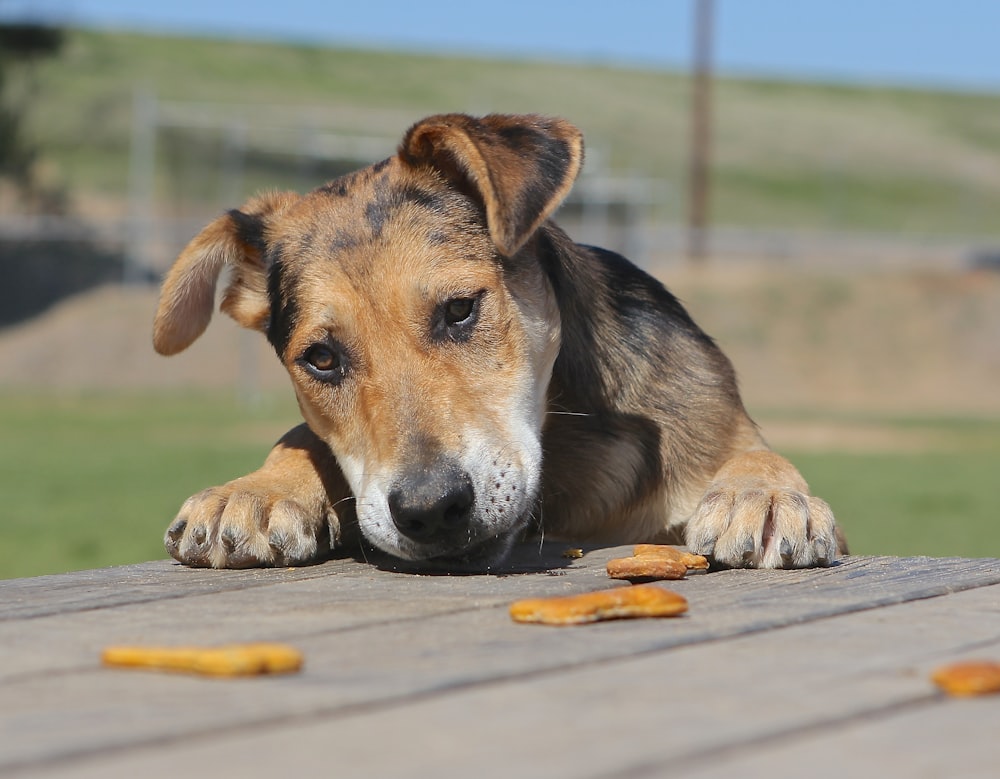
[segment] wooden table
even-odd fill
[[[509,573],[481,576],[425,576],[395,572],[347,559],[296,569],[233,571],[192,570],[165,561],[0,583],[0,775],[43,777],[314,776],[333,777],[493,777],[822,776],[1000,777],[1000,695],[971,699],[945,699],[927,680],[933,667],[964,658],[1000,658],[1000,560],[852,557],[824,571],[718,571],[669,584],[690,599],[690,613],[675,619],[625,621],[561,628],[511,623],[506,605],[517,598],[578,592],[618,585],[605,577],[604,563],[627,548],[591,550],[579,561],[562,558],[563,546],[520,548]],[[125,643],[208,643],[261,640],[290,642],[303,651],[308,661],[302,674],[229,680],[100,667],[101,647]]]

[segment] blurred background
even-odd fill
[[[208,220],[262,188],[310,189],[333,177],[390,155],[408,124],[432,112],[537,112],[565,116],[585,131],[586,170],[558,219],[576,239],[621,251],[666,283],[732,357],[747,405],[773,446],[792,457],[845,525],[854,553],[1000,556],[1000,59],[996,45],[1000,5],[972,0],[801,0],[668,0],[664,2],[469,2],[378,0],[350,4],[313,1],[144,4],[123,0],[0,0],[0,579],[161,558],[161,534],[186,496],[257,467],[275,438],[299,420],[286,376],[262,339],[220,316],[187,353],[168,359],[154,355],[149,341],[158,280],[179,250]]]

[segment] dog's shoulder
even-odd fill
[[[679,299],[658,280],[623,256],[607,249],[586,245],[576,244],[577,257],[584,257],[598,267],[603,281],[597,288],[603,294],[627,330],[644,334],[651,330],[666,335],[693,337],[697,339],[711,340],[693,320]]]
[[[705,386],[730,400],[738,395],[732,365],[712,338],[697,325],[684,306],[661,282],[623,256],[609,250],[575,243],[551,221],[540,230],[534,245],[535,255],[542,265],[554,291],[562,320],[562,345],[553,380],[564,386],[573,385],[573,391],[602,397],[604,404],[614,395],[630,395],[658,390],[661,397],[680,397],[692,392],[703,393]]]
[[[535,243],[536,256],[553,287],[564,321],[572,329],[578,329],[576,319],[586,320],[587,325],[582,329],[611,328],[627,343],[631,342],[639,348],[648,348],[650,337],[658,341],[695,341],[710,349],[714,349],[714,342],[695,322],[679,299],[666,288],[664,284],[620,254],[606,249],[573,242],[560,228],[550,222],[541,230]]]

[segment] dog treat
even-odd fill
[[[705,557],[680,551],[673,546],[649,544],[639,544],[634,547],[633,557],[611,559],[607,564],[607,573],[610,578],[631,580],[648,579],[674,580],[683,578],[689,570],[707,570],[708,562]]]
[[[966,661],[939,668],[932,673],[932,681],[947,694],[962,697],[982,695],[1000,692],[1000,663],[989,661]]]
[[[681,562],[690,570],[707,570],[709,566],[707,558],[703,556],[681,551],[673,546],[653,544],[639,544],[634,547],[633,555],[637,557],[658,557]]]
[[[510,615],[516,622],[530,622],[554,625],[573,625],[620,618],[655,617],[667,617],[677,615],[687,611],[687,601],[679,594],[665,590],[655,585],[638,585],[569,596],[520,600],[510,605]]]
[[[608,561],[606,567],[609,578],[630,580],[637,579],[651,579],[676,580],[684,578],[688,570],[686,565],[682,562],[650,555],[625,558],[617,558]]]
[[[102,654],[102,662],[108,666],[184,672],[214,676],[242,676],[298,672],[303,664],[302,654],[294,648],[283,644],[266,643],[228,645],[216,647],[175,647],[129,646],[107,647]]]

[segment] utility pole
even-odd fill
[[[692,78],[691,136],[689,177],[688,252],[690,261],[695,264],[702,264],[707,257],[709,182],[711,127],[711,83],[714,0],[695,0],[695,21]]]

